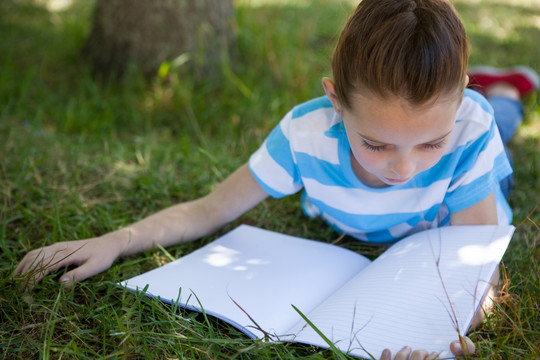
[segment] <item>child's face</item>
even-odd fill
[[[344,122],[352,153],[351,164],[356,175],[367,185],[374,187],[382,187],[390,185],[401,185],[406,183],[415,175],[434,166],[443,155],[453,129],[457,112],[461,99],[442,98],[431,104],[420,107],[412,107],[402,100],[397,98],[392,101],[358,95],[354,97],[354,104],[352,109],[340,109],[338,103],[333,104],[340,112]]]

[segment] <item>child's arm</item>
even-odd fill
[[[124,228],[99,237],[84,240],[60,242],[29,252],[22,260],[15,270],[14,275],[26,276],[27,286],[31,287],[49,273],[66,266],[74,265],[77,267],[65,274],[60,281],[69,286],[74,281],[81,281],[109,268],[118,257],[144,251],[158,244],[165,247],[182,242],[190,241],[210,234],[228,222],[233,220],[265,199],[268,195],[255,180],[246,163],[232,174],[209,194],[196,200],[172,206]]]
[[[452,225],[498,225],[498,220],[495,200],[493,192],[492,193],[479,202],[461,211],[451,214],[450,221]]]
[[[486,197],[486,198],[472,206],[457,213],[451,214],[451,225],[494,225],[498,224],[498,220],[495,201],[493,192]],[[485,318],[485,314],[489,312],[493,306],[493,300],[499,286],[499,270],[498,267],[490,281],[490,287],[486,293],[480,307],[474,316],[469,332],[476,328]]]

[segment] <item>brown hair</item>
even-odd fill
[[[348,21],[341,34],[332,58],[332,67],[337,95],[343,107],[351,108],[351,96],[356,92],[365,90],[384,99],[390,95],[401,97],[413,105],[421,105],[437,96],[456,93],[464,90],[469,50],[465,29],[452,5],[444,0],[363,0]]]

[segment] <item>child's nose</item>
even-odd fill
[[[391,165],[391,170],[401,179],[406,179],[412,176],[416,168],[415,163],[410,156],[399,156],[395,158]]]

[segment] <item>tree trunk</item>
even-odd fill
[[[85,46],[84,53],[92,63],[95,72],[108,76],[120,76],[130,63],[136,63],[146,75],[152,76],[162,63],[184,54],[188,54],[190,66],[202,73],[206,73],[218,65],[222,57],[229,55],[234,39],[234,12],[232,0],[97,0],[90,37]]]

